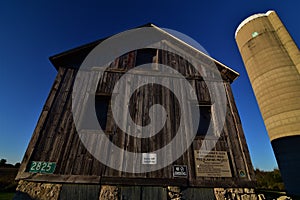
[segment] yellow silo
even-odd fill
[[[252,15],[243,21],[238,27],[236,31],[235,38],[252,86],[270,139],[287,191],[291,194],[300,195],[300,122],[300,54],[298,48],[274,10],[265,13]]]

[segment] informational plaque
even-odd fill
[[[232,177],[228,156],[226,151],[205,151],[195,150],[194,153],[195,162],[196,176],[199,177]]]
[[[142,156],[142,164],[147,164],[152,165],[157,164],[157,157],[156,153],[143,153]]]

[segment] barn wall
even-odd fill
[[[114,170],[104,165],[97,160],[88,152],[79,139],[73,120],[71,107],[72,91],[77,69],[61,67],[46,102],[22,163],[17,179],[21,179],[33,181],[42,181],[64,183],[85,183],[133,185],[161,185],[165,186],[172,185],[203,187],[236,187],[253,186],[254,174],[240,120],[234,101],[229,80],[224,80],[228,102],[227,109],[226,122],[222,133],[213,150],[220,151],[226,151],[228,155],[232,177],[197,177],[195,172],[194,151],[199,149],[202,144],[209,150],[216,137],[204,141],[202,137],[197,137],[189,149],[172,164],[187,165],[189,174],[188,178],[175,178],[172,174],[172,165],[159,170],[147,173],[135,174],[126,173]],[[171,93],[166,89],[155,86],[149,89],[145,87],[135,94],[136,98],[131,107],[133,118],[138,122],[144,124],[147,120],[141,113],[146,112],[151,102],[161,103],[171,115],[171,120],[175,125],[167,124],[160,133],[148,139],[137,139],[125,134],[117,128],[112,119],[108,116],[107,128],[109,136],[112,142],[128,151],[139,152],[155,150],[167,143],[176,133],[176,124],[179,120],[178,112],[179,108]],[[183,59],[175,55],[164,52],[159,52],[158,57],[160,63],[168,65],[180,71],[182,75],[186,77],[194,88],[199,91],[197,95],[199,101],[211,103],[208,91],[201,74],[197,74],[191,65]],[[104,74],[98,86],[97,94],[111,94],[115,82],[129,69],[134,67],[135,57],[136,52],[131,52],[115,60]],[[56,168],[53,174],[33,174],[28,172],[30,161],[56,162]],[[122,159],[122,155],[110,155],[109,160]],[[102,144],[92,144],[95,148],[99,148]],[[137,80],[145,78],[142,72]],[[213,113],[213,118],[218,118],[218,113]],[[241,171],[245,172],[247,176],[240,176]],[[185,93],[185,88],[179,88]],[[202,74],[211,73],[207,71]],[[153,94],[162,94],[157,96]]]

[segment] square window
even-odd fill
[[[137,50],[135,66],[139,66],[145,64],[147,64],[156,63],[156,59],[157,51],[156,49],[147,48],[145,49],[141,49]]]

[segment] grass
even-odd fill
[[[12,200],[15,194],[16,193],[10,192],[0,192],[0,200]]]
[[[18,170],[17,168],[6,168],[0,167],[0,200],[9,200],[13,199],[15,192],[15,190],[17,186],[17,182],[14,180]]]

